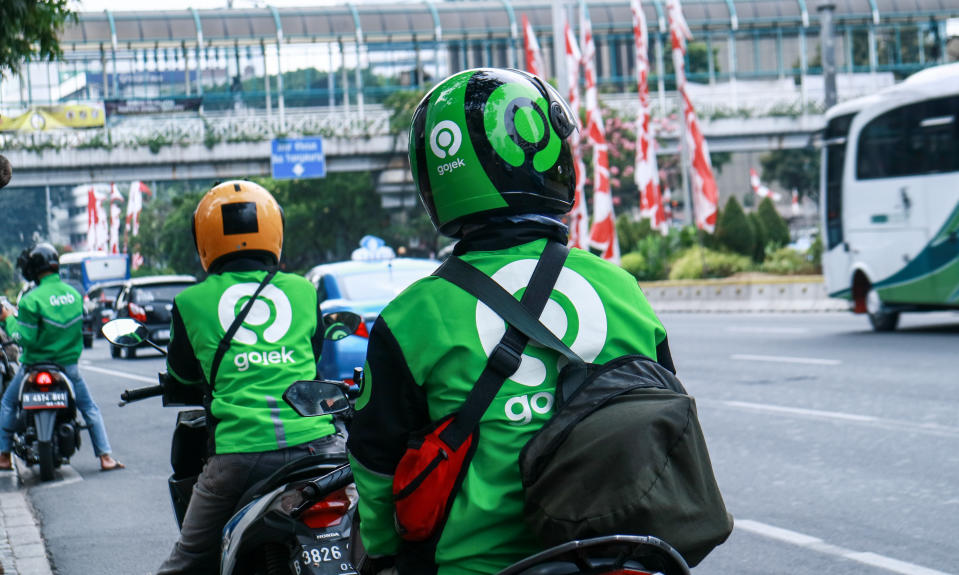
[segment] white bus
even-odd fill
[[[824,240],[823,270],[830,296],[849,299],[854,313],[867,313],[875,331],[895,330],[900,312],[959,309],[959,113],[959,63],[926,69],[881,92],[834,106],[827,112],[822,155],[821,194]]]

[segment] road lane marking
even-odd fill
[[[821,417],[851,421],[866,422],[874,422],[880,420],[877,417],[837,412],[791,407],[736,401],[724,401],[723,403],[729,406],[761,411],[766,411],[791,414],[804,416]]]
[[[730,359],[748,361],[759,361],[783,363],[816,364],[814,365],[838,365],[842,363],[841,360],[783,356],[760,355],[740,354],[730,355]]]
[[[697,399],[698,405],[721,405],[727,407],[757,412],[768,412],[784,414],[816,419],[829,419],[870,425],[878,428],[900,432],[919,433],[952,438],[959,437],[959,427],[952,427],[930,422],[920,423],[912,421],[889,419],[872,416],[849,413],[755,403],[731,400],[719,400]]]
[[[787,327],[772,327],[750,326],[732,326],[726,328],[725,332],[734,333],[772,334],[793,334],[791,335],[809,333],[809,328]]]
[[[157,379],[118,371],[109,369],[96,367],[84,362],[80,363],[84,370],[92,371],[114,376],[153,384],[157,383]]]
[[[747,519],[736,519],[735,528],[768,538],[805,548],[825,554],[836,556],[903,575],[951,575],[951,574],[877,554],[872,552],[861,552],[826,543],[822,539],[794,531]]]

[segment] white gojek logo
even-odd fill
[[[579,328],[574,340],[569,347],[586,362],[591,362],[599,355],[605,345],[607,333],[607,319],[605,309],[597,292],[583,276],[565,267],[561,272],[553,290],[566,297],[574,310]],[[548,392],[539,392],[531,396],[513,397],[506,403],[506,415],[511,421],[522,424],[530,422],[534,411],[541,414],[551,411],[554,396]],[[482,347],[487,358],[505,333],[506,327],[502,319],[482,302],[477,302],[476,323]],[[499,270],[491,277],[511,294],[527,286],[538,260],[528,259],[512,262]],[[519,367],[508,379],[528,387],[537,387],[545,383],[547,376],[547,367],[540,359],[524,354]],[[563,307],[553,299],[549,299],[539,319],[543,325],[559,338],[565,336],[570,322]],[[564,362],[565,358],[560,356],[559,362]]]
[[[459,126],[454,122],[450,120],[445,120],[438,123],[431,131],[429,141],[431,150],[436,157],[442,159],[457,153],[462,141],[462,135]]]
[[[280,340],[289,330],[292,319],[292,309],[288,298],[280,289],[273,285],[267,285],[260,293],[243,322],[244,325],[261,326],[267,323],[271,317],[271,308],[265,299],[272,303],[275,313],[272,324],[263,331],[263,339],[270,344]],[[223,329],[227,331],[238,313],[237,304],[242,299],[251,297],[259,285],[258,283],[244,283],[233,285],[222,294],[218,306],[218,318]],[[256,344],[258,340],[257,333],[241,325],[233,338],[238,342],[250,345]]]

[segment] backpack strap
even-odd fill
[[[440,438],[452,448],[457,449],[477,427],[481,418],[490,405],[503,384],[519,367],[524,349],[529,339],[522,331],[513,326],[511,321],[494,307],[489,306],[510,324],[503,337],[490,353],[486,366],[453,420],[440,434]],[[568,248],[561,243],[549,241],[534,270],[529,283],[520,301],[484,273],[456,256],[450,257],[433,275],[443,278],[475,296],[486,305],[490,305],[483,296],[491,284],[532,318],[540,315],[545,307],[568,253]]]
[[[449,261],[451,267],[442,276],[476,297],[528,338],[565,356],[569,362],[565,368],[558,384],[557,402],[560,406],[571,397],[587,377],[586,363],[538,320],[539,313],[534,315],[501,286],[476,268],[461,260]],[[567,253],[569,249],[563,246]]]
[[[232,323],[219,343],[211,366],[210,379],[208,384],[211,396],[219,366],[226,352],[229,348],[235,334],[250,311],[256,299],[261,292],[277,273],[277,269],[272,269],[264,278]]]

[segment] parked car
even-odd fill
[[[133,278],[124,282],[114,304],[115,318],[133,318],[148,327],[152,342],[163,345],[169,342],[171,315],[174,297],[188,287],[196,283],[196,278],[188,275],[158,275]],[[115,358],[125,357],[132,358],[136,356],[136,347],[121,347],[111,344],[111,356]],[[146,347],[145,343],[140,347]]]
[[[337,341],[325,341],[319,368],[321,376],[327,378],[352,381],[354,367],[360,367],[364,364],[370,328],[382,309],[400,292],[415,281],[432,273],[441,262],[431,259],[395,258],[381,261],[345,261],[320,265],[311,269],[305,276],[317,287],[319,305],[324,314],[339,311],[350,311],[362,315],[365,323],[355,334]]]
[[[95,283],[86,293],[84,297],[84,322],[89,321],[93,333],[98,337],[102,337],[101,326],[115,317],[114,302],[125,284],[126,280]]]

